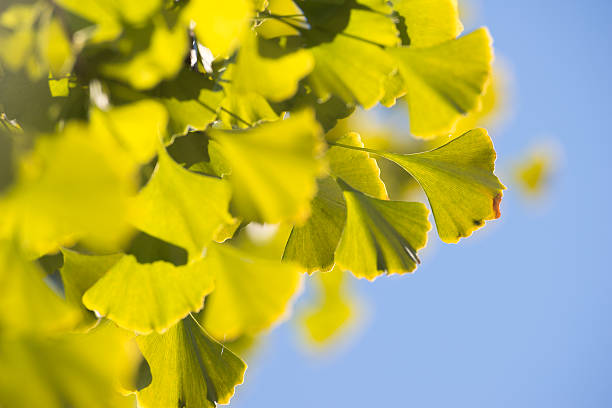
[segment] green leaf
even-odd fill
[[[0,241],[0,333],[21,332],[47,332],[63,330],[72,328],[79,321],[79,314],[77,310],[71,307],[43,281],[44,275],[40,269],[33,263],[26,261],[15,245],[9,242]]]
[[[126,173],[124,166],[117,161],[118,147],[101,143],[93,137],[88,128],[80,124],[69,123],[61,134],[54,136],[38,137],[33,152],[22,159],[16,184],[7,195],[3,204],[8,214],[4,227],[12,230],[32,254],[40,255],[57,250],[62,245],[71,243],[76,239],[84,239],[88,245],[101,248],[114,247],[124,238],[126,232],[125,213],[128,203],[128,196],[134,189],[133,175]]]
[[[96,311],[112,320],[122,327],[140,333],[163,332],[190,313],[202,309],[204,297],[214,289],[213,276],[206,262],[202,260],[178,267],[166,262],[160,261],[149,264],[139,264],[133,256],[126,255],[120,260],[83,295],[83,303],[88,309]]]
[[[124,36],[122,46],[117,48],[128,51],[100,64],[100,72],[107,77],[124,81],[134,88],[139,90],[150,89],[165,79],[173,78],[183,65],[183,60],[187,51],[188,44],[186,32],[182,25],[178,24],[170,28],[161,16],[157,16],[152,21],[151,26],[135,29],[128,36]]]
[[[44,58],[45,62],[49,69],[51,74],[55,77],[59,77],[67,74],[71,71],[74,59],[71,42],[60,21],[57,17],[52,17],[44,19],[38,35],[38,44]]]
[[[260,259],[250,259],[247,254],[225,245],[217,245],[208,249],[207,259],[215,273],[215,291],[207,298],[204,313],[204,327],[215,338],[225,340],[235,339],[242,335],[253,335],[268,328],[285,315],[291,301],[300,287],[300,269],[295,265]]]
[[[110,407],[125,408],[134,407],[134,400],[120,394],[117,388],[117,379],[127,377],[133,373],[132,359],[129,354],[125,336],[116,329],[103,327],[95,329],[87,334],[68,334],[49,336],[35,336],[31,334],[18,336],[0,335],[0,399],[5,407],[39,407],[52,408],[79,407],[102,408]]]
[[[313,275],[312,280],[316,287],[317,295],[317,301],[305,309],[300,317],[300,324],[306,336],[314,345],[319,346],[327,344],[346,330],[357,317],[357,303],[347,292],[348,273],[336,269],[332,271]]]
[[[257,39],[254,34],[247,36],[241,47],[233,76],[233,84],[232,88],[233,92],[246,93],[253,92],[261,95],[271,101],[278,102],[291,97],[297,92],[298,82],[312,71],[314,64],[314,60],[310,51],[303,49],[288,53],[270,41]]]
[[[490,75],[492,58],[491,39],[486,29],[482,28],[460,38],[426,48],[404,47],[387,50],[399,62],[399,69],[405,85],[406,98],[409,106],[411,131],[415,136],[428,137],[451,132],[457,122],[468,112],[477,108]]]
[[[249,22],[254,13],[252,0],[225,0],[221,2],[213,0],[191,0],[183,10],[181,14],[182,19],[188,26],[192,21],[196,23],[194,31],[199,41],[211,51],[214,57],[228,57],[238,46],[240,40],[249,28]]]
[[[339,179],[347,206],[347,217],[345,227],[335,254],[335,258],[338,266],[344,269],[349,270],[357,277],[372,280],[385,273],[392,274],[402,274],[413,271],[420,262],[417,256],[417,250],[423,248],[427,241],[427,232],[431,227],[428,221],[428,209],[421,203],[380,200],[366,195],[358,191]]]
[[[162,82],[152,93],[157,96],[169,112],[169,125],[170,135],[186,133],[188,129],[203,130],[217,117],[217,112],[223,98],[223,94],[220,88],[216,87],[212,81],[200,73],[185,69],[183,69],[176,78],[171,81]]]
[[[226,70],[221,81],[224,91],[224,98],[221,104],[221,108],[219,113],[219,117],[224,125],[229,128],[248,128],[264,121],[275,121],[279,119],[278,115],[263,96],[254,92],[240,92],[236,90],[234,85],[236,64],[231,64]]]
[[[217,404],[227,404],[233,395],[235,387],[242,383],[247,364],[229,350],[208,336],[192,317],[187,317],[164,333],[138,337],[137,341],[141,351],[150,366],[153,380],[150,385],[138,392],[138,402],[143,408],[172,407],[205,407],[214,408]]]
[[[409,39],[409,45],[415,47],[425,47],[433,45],[456,38],[463,31],[463,26],[459,18],[459,14],[457,6],[457,0],[393,0],[393,7],[400,15],[406,28]]]
[[[334,264],[334,254],[340,238],[346,217],[346,208],[341,189],[331,177],[318,180],[318,191],[311,204],[312,214],[303,226],[294,226],[285,248],[283,259],[289,261],[294,261],[305,267],[308,273],[318,270],[327,271],[331,270]],[[375,161],[364,151],[352,150],[336,146],[332,146],[326,153],[331,175],[342,178],[358,189],[374,197],[386,200],[387,196],[385,187],[380,177],[380,171]],[[360,147],[364,147],[357,133],[349,133],[338,140],[338,143]]]
[[[250,220],[273,223],[288,219],[295,220],[304,220],[309,214],[309,202],[316,192],[316,176],[321,173],[323,166],[318,154],[321,148],[320,129],[311,110],[293,114],[289,119],[265,124],[243,131],[210,131],[211,140],[209,150],[212,160],[216,156],[210,146],[219,151],[231,166],[231,174],[229,178],[233,188],[233,202],[239,215]]]
[[[226,181],[215,178],[196,174],[181,167],[162,149],[159,154],[158,164],[151,178],[132,203],[131,222],[138,228],[148,234],[186,249],[191,258],[199,258],[202,251],[224,224],[232,222],[232,216],[227,212],[230,196],[230,188]]]
[[[87,309],[82,302],[82,298],[85,292],[93,285],[122,258],[123,254],[116,254],[99,256],[87,255],[66,249],[62,249],[64,263],[60,270],[62,279],[66,301],[70,304],[81,310],[82,317],[79,327],[85,329],[91,328],[96,323],[98,319],[93,312]]]
[[[469,236],[473,231],[483,226],[484,221],[500,217],[499,207],[504,187],[493,173],[496,154],[491,140],[485,129],[474,129],[436,149],[421,153],[403,155],[388,153],[377,153],[381,156],[393,161],[402,167],[418,181],[428,197],[436,223],[439,236],[445,243],[456,243],[460,238]]]
[[[293,0],[269,0],[269,4],[266,10],[270,13],[279,16],[293,16],[282,19],[283,21],[274,18],[265,18],[265,14],[262,22],[256,28],[258,34],[265,38],[274,38],[278,37],[299,35],[299,31],[291,26],[292,25],[296,25],[300,27],[307,27],[305,17],[301,16],[303,11],[295,4]],[[289,21],[291,25],[286,24],[284,21]]]
[[[142,165],[150,161],[155,155],[165,134],[166,125],[168,121],[168,113],[160,103],[150,100],[142,100],[135,103],[114,108],[105,112],[94,108],[90,113],[90,128],[101,137],[118,143],[130,156],[137,163]]]
[[[364,41],[339,35],[331,42],[321,44],[311,49],[315,60],[315,66],[308,80],[314,91],[321,100],[328,100],[333,94],[348,104],[357,103],[367,109],[372,107],[382,99],[385,93],[384,86],[388,76],[397,69],[395,61],[380,47]]]

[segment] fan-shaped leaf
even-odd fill
[[[318,154],[321,148],[320,129],[311,111],[292,114],[289,119],[261,125],[245,131],[210,131],[211,140],[209,148],[211,159],[215,159],[217,152],[221,153],[231,166],[231,174],[229,179],[233,187],[233,202],[239,215],[250,220],[273,223],[288,219],[304,220],[309,212],[309,201],[314,196],[316,187],[315,179],[324,167]]]
[[[85,306],[116,322],[121,327],[141,333],[163,332],[191,312],[199,311],[202,307],[204,297],[213,290],[213,276],[205,261],[201,260],[179,267],[166,262],[160,261],[149,264],[139,264],[133,256],[127,255],[120,260],[83,295],[83,302]]]
[[[163,334],[151,334],[147,336],[138,336],[137,341],[141,351],[150,366],[153,380],[150,385],[138,393],[139,404],[144,408],[199,407],[215,408],[216,404],[227,404],[233,395],[235,387],[242,383],[247,364],[229,350],[208,336],[191,317],[187,317]]]
[[[290,301],[299,289],[300,279],[299,268],[295,265],[260,259],[250,259],[247,254],[223,245],[217,245],[208,249],[207,258],[211,269],[215,271],[215,290],[207,299],[204,314],[204,326],[216,339],[231,340],[245,334],[252,335],[268,328],[286,314]]]
[[[490,138],[485,129],[474,129],[434,150],[421,153],[403,155],[388,153],[380,153],[381,156],[393,161],[410,173],[419,183],[428,197],[436,223],[439,236],[445,242],[452,243],[457,242],[460,238],[469,236],[473,231],[483,226],[484,221],[500,217],[499,205],[504,187],[493,173],[496,154]]]
[[[490,75],[492,58],[491,39],[487,30],[483,28],[457,39],[426,48],[404,47],[387,50],[399,63],[400,72],[403,79],[410,113],[411,132],[415,135],[424,137],[438,135],[451,131],[461,116],[478,107],[479,101]]]
[[[196,174],[183,168],[173,161],[162,148],[159,155],[159,162],[151,178],[135,199],[132,206],[131,220],[134,225],[148,234],[186,249],[192,257],[199,257],[204,247],[209,243],[224,224],[232,222],[232,218],[227,211],[230,195],[230,189],[225,181],[215,178]]]
[[[372,280],[385,273],[391,274],[396,273],[401,274],[413,271],[419,262],[417,251],[425,246],[427,239],[427,232],[431,227],[427,220],[428,211],[424,205],[420,203],[381,200],[370,197],[354,189],[340,179],[347,208],[347,218],[345,227],[335,254],[336,263],[342,268],[349,270],[357,277]]]
[[[434,45],[449,40],[456,38],[463,30],[463,26],[460,20],[456,0],[393,0],[393,7],[400,15],[406,28],[407,34],[409,38],[409,45],[415,47],[425,47]]]

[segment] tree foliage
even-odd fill
[[[397,179],[417,182],[426,196],[440,240],[453,244],[498,216],[503,186],[493,172],[496,155],[489,135],[483,128],[455,134],[472,122],[464,117],[479,112],[491,73],[491,38],[484,27],[463,36],[455,0],[157,0],[151,1],[41,0],[3,3],[0,8],[0,272],[0,406],[95,407],[139,405],[143,407],[209,407],[229,402],[247,367],[240,355],[254,338],[286,317],[300,289],[304,271],[318,279],[325,298],[302,319],[312,337],[324,341],[351,317],[351,299],[343,293],[345,272],[371,280],[380,276],[414,272],[431,227],[427,205],[390,194],[379,169],[395,162]],[[404,132],[424,141],[444,140],[429,150],[407,153],[366,146],[365,138],[336,124],[356,111],[380,105],[408,111],[411,127]],[[249,227],[258,224],[278,224],[278,231],[267,246],[248,240]]]

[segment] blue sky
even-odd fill
[[[612,116],[612,27],[612,2],[601,0],[580,1],[572,0],[471,1],[477,12],[475,24],[488,26],[495,40],[496,53],[509,65],[514,78],[513,118],[493,136],[502,173],[529,148],[543,139],[554,139],[562,152],[560,165],[544,202],[535,205],[526,201],[509,180],[502,206],[503,218],[459,245],[436,244],[415,275],[380,279],[373,283],[359,281],[354,284],[372,311],[363,332],[341,351],[326,358],[314,358],[300,347],[292,324],[283,324],[266,338],[264,347],[251,359],[246,385],[240,387],[233,407],[299,408],[354,407],[612,407],[612,272],[610,257],[612,152],[609,127]]]

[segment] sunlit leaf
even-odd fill
[[[500,217],[499,207],[504,187],[493,173],[496,154],[489,136],[484,129],[475,129],[434,150],[421,153],[403,155],[388,153],[378,153],[383,157],[394,161],[412,175],[419,183],[428,197],[436,223],[439,236],[444,242],[455,243],[461,238],[469,236],[473,231],[483,226],[485,221]]]
[[[347,208],[347,216],[346,223],[335,254],[335,258],[338,266],[344,269],[349,270],[357,277],[372,280],[383,274],[401,274],[412,272],[420,261],[417,255],[417,251],[425,246],[427,239],[427,232],[431,227],[427,219],[429,210],[421,203],[381,200],[370,197],[354,189],[340,179]]]
[[[313,276],[312,280],[316,287],[318,301],[305,309],[300,317],[300,323],[308,340],[317,345],[327,344],[344,331],[356,317],[356,303],[347,293],[346,285],[347,281],[347,274],[340,270],[334,270],[327,273],[321,273]]]
[[[415,135],[424,137],[438,135],[451,131],[461,116],[478,107],[480,99],[490,75],[492,55],[491,39],[486,29],[479,29],[463,37],[426,48],[404,47],[387,50],[399,63],[399,68],[405,85],[406,97],[409,107],[411,132]]]
[[[393,0],[393,7],[400,15],[406,28],[407,34],[409,38],[409,45],[416,47],[424,47],[433,45],[456,38],[463,31],[463,26],[460,20],[457,5],[457,0]]]
[[[174,80],[161,83],[159,87],[152,92],[157,96],[169,112],[169,126],[170,134],[184,134],[188,129],[203,130],[217,117],[217,112],[223,97],[220,87],[216,88],[212,81],[200,73],[189,70],[182,70]]]
[[[299,289],[300,277],[299,268],[295,265],[259,259],[250,259],[246,253],[233,249],[228,246],[218,245],[208,249],[207,258],[211,269],[215,271],[215,290],[207,299],[204,314],[204,327],[216,338],[222,340],[232,340],[243,334],[252,335],[268,328],[286,314],[291,300]]]
[[[125,397],[118,393],[118,378],[129,376],[133,369],[130,363],[134,359],[129,356],[125,344],[125,337],[116,330],[101,328],[85,334],[67,334],[44,337],[38,337],[30,334],[17,336],[0,335],[0,400],[4,406],[19,408],[31,407],[62,408],[68,406],[77,408],[102,408],[111,407],[126,408],[134,405],[133,398]]]
[[[162,80],[174,77],[180,71],[187,49],[188,43],[185,29],[179,23],[170,28],[163,18],[159,17],[152,20],[152,28],[143,28],[126,38],[123,48],[129,50],[128,54],[119,56],[103,63],[100,67],[100,71],[106,76],[126,82],[136,89],[149,89],[156,85]]]
[[[159,155],[159,161],[153,175],[146,186],[142,189],[132,204],[130,221],[139,229],[151,235],[186,249],[192,257],[199,257],[204,247],[209,243],[224,224],[232,222],[232,218],[227,211],[230,195],[229,185],[222,180],[193,173],[181,167],[162,149]]]
[[[71,41],[58,18],[53,17],[45,21],[39,33],[38,39],[39,47],[42,52],[51,73],[54,77],[59,77],[65,75],[71,70],[74,59],[72,51]]]
[[[14,230],[30,251],[38,255],[57,250],[59,246],[78,238],[86,239],[91,245],[104,247],[116,245],[124,237],[126,226],[124,220],[128,196],[134,189],[133,181],[129,176],[115,167],[116,148],[98,144],[90,135],[89,129],[79,124],[70,124],[61,135],[38,138],[32,153],[22,159],[16,184],[7,197],[7,203],[11,216],[7,220],[14,223]]]
[[[263,96],[271,101],[281,101],[294,95],[297,90],[299,80],[311,72],[314,65],[314,59],[309,51],[303,49],[290,53],[286,53],[272,42],[258,39],[253,35],[249,35],[243,43],[239,53],[236,66],[233,75],[232,91],[242,93],[254,92]]]
[[[305,19],[302,15],[301,9],[291,0],[269,0],[269,4],[266,10],[270,13],[279,16],[291,16],[284,19],[286,21],[290,22],[291,25],[287,24],[274,18],[264,18],[260,25],[256,26],[257,32],[265,38],[272,38],[284,36],[298,35],[299,31],[291,26],[295,25],[306,28]]]
[[[251,0],[225,0],[221,2],[212,0],[191,0],[187,5],[182,12],[182,18],[188,25],[191,21],[195,22],[195,33],[199,41],[209,49],[215,57],[228,57],[239,44],[239,41],[248,29],[249,21],[253,14],[253,5]]]
[[[13,331],[42,332],[70,329],[76,324],[79,318],[79,314],[77,310],[71,307],[43,281],[44,275],[36,265],[26,261],[15,245],[4,241],[0,241],[0,333],[9,333]]]
[[[247,364],[229,350],[208,336],[192,317],[187,317],[163,334],[151,334],[147,336],[138,336],[137,341],[141,350],[151,369],[152,383],[138,393],[139,404],[144,408],[171,407],[205,407],[214,408],[217,404],[227,404],[233,395],[235,387],[242,383]]]
[[[261,125],[245,131],[220,131],[216,130],[209,132],[212,139],[211,146],[216,146],[231,165],[231,173],[229,179],[233,187],[233,202],[239,215],[252,220],[272,223],[287,219],[304,220],[309,212],[309,201],[315,194],[316,184],[315,179],[323,168],[319,153],[321,147],[320,130],[312,112],[305,111],[291,115],[289,119]]]
[[[148,264],[139,264],[133,256],[127,255],[113,265],[111,269],[84,294],[83,303],[88,309],[96,311],[112,320],[122,327],[140,333],[163,332],[190,313],[201,309],[204,297],[213,290],[213,276],[205,261],[201,260],[180,267],[161,261]]]
[[[334,266],[334,253],[341,235],[346,216],[346,208],[341,189],[332,178],[328,177],[319,180],[317,194],[312,201],[312,213],[304,225],[294,227],[289,238],[282,259],[294,261],[305,267],[309,273],[317,270],[328,271]],[[345,180],[356,188],[376,198],[386,199],[387,195],[385,187],[380,178],[380,171],[374,159],[370,158],[369,153],[333,146],[326,153],[331,175]],[[336,142],[352,146],[364,147],[357,133],[350,133],[341,138]]]
[[[80,309],[82,313],[81,327],[86,328],[91,327],[97,320],[95,314],[84,306],[82,302],[82,297],[87,290],[92,286],[122,258],[123,254],[116,254],[99,256],[87,255],[66,249],[62,249],[63,259],[63,265],[60,271],[62,279],[66,301],[70,304]]]

